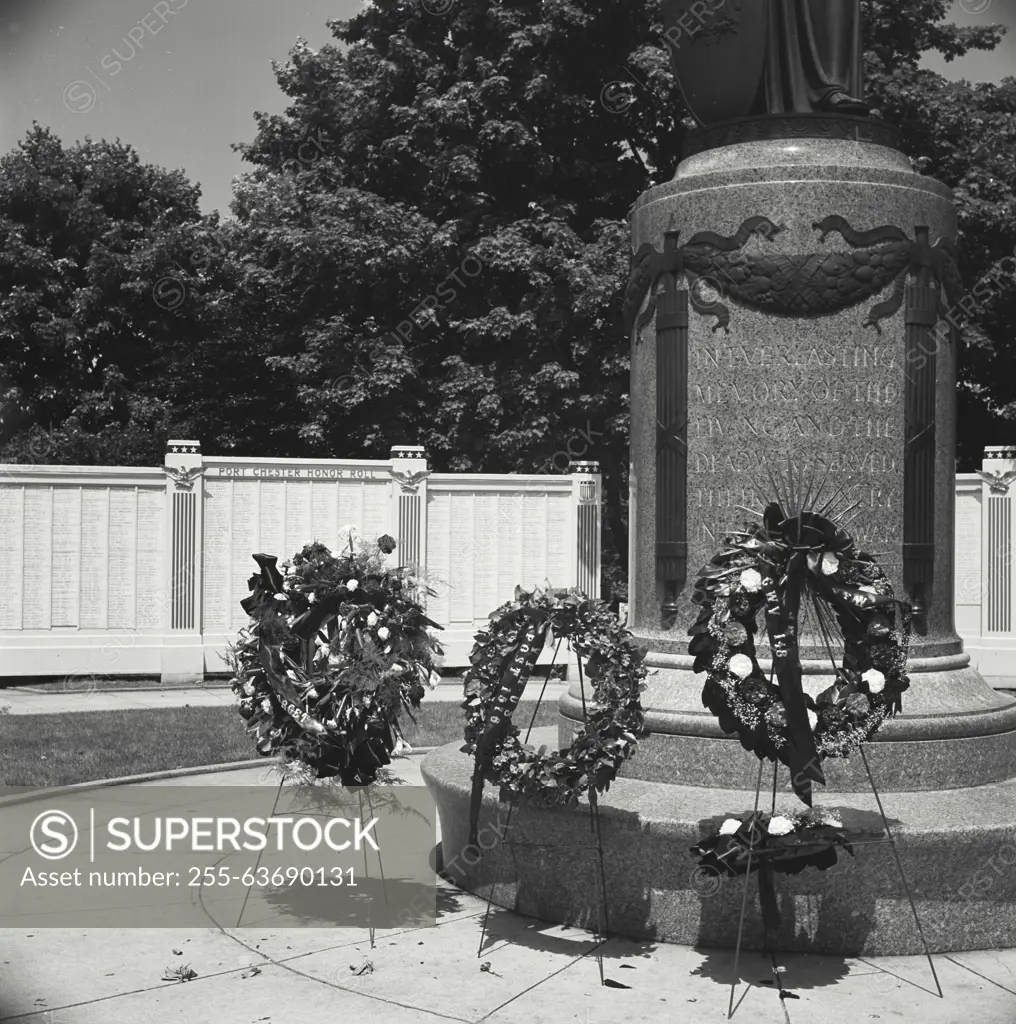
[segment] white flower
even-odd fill
[[[732,835],[739,829],[742,823],[740,820],[732,818],[727,818],[720,827],[719,832],[720,835]]]
[[[388,628],[383,626],[377,630],[377,634],[380,639],[385,640],[390,636],[390,632]]]
[[[391,649],[391,645],[387,645],[384,649],[383,653],[387,654],[391,652],[392,648]]]
[[[816,713],[812,710],[808,708],[807,712],[810,729],[814,730],[816,726],[818,721],[818,717]]]
[[[823,574],[830,575],[835,574],[839,568],[839,560],[835,554],[830,552],[823,553],[821,564],[821,570]]]
[[[412,747],[400,737],[397,741],[394,750],[394,755],[403,755],[412,753]]]
[[[370,627],[374,627],[379,620],[379,618],[376,612],[372,611],[367,618],[367,625]]]
[[[346,584],[347,588],[350,592],[355,591],[359,585],[358,580],[354,579],[350,579]]]
[[[348,541],[348,538],[351,533],[356,534],[358,533],[358,529],[356,525],[352,524],[348,524],[340,528],[339,533],[340,538],[342,538],[344,542]]]
[[[285,593],[279,592],[274,595],[275,600],[283,601],[287,601],[288,597]]]
[[[312,700],[317,699],[319,695],[317,691],[312,686],[305,694],[305,699]]]
[[[440,673],[435,670],[431,670],[428,681],[428,686],[432,689],[436,687],[440,683],[441,679]]]
[[[307,599],[309,603],[314,603],[316,600],[316,595],[312,592],[307,595]]]
[[[874,694],[880,693],[884,688],[886,680],[884,674],[876,669],[872,668],[863,673],[861,679],[868,684],[870,692]]]
[[[252,696],[255,692],[255,687],[250,681],[246,681],[243,686],[243,693],[247,696]]]
[[[296,615],[291,615],[286,617],[287,626],[292,627],[296,620]]]
[[[777,815],[772,817],[767,827],[768,834],[779,836],[788,834],[794,830],[794,824],[792,820],[782,815]]]
[[[270,701],[265,697],[261,702],[261,707],[263,711],[267,714],[272,713],[272,706]]]
[[[331,719],[324,723],[327,729],[336,729],[338,726],[337,720]]]
[[[745,569],[740,575],[740,584],[748,592],[753,593],[758,592],[762,586],[762,577],[757,570],[751,569]]]
[[[752,660],[747,656],[743,654],[736,654],[729,660],[728,667],[731,673],[739,678],[744,679],[751,675],[753,668]]]
[[[404,666],[400,663],[394,663],[391,667],[391,671],[393,675],[398,675],[404,672]]]

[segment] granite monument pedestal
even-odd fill
[[[1016,945],[1016,701],[991,687],[971,668],[953,624],[953,546],[957,335],[950,310],[962,294],[954,259],[956,216],[949,188],[914,172],[905,156],[890,145],[829,138],[758,138],[699,152],[682,162],[673,181],[644,193],[632,214],[633,272],[625,307],[632,338],[632,377],[629,625],[654,670],[643,697],[648,735],[599,805],[610,930],[630,936],[725,947],[736,943],[742,884],[728,882],[706,892],[688,848],[725,818],[752,811],[760,763],[701,704],[704,676],[692,674],[687,632],[698,612],[691,600],[697,575],[731,530],[744,529],[774,496],[771,475],[823,483],[831,512],[885,569],[898,596],[911,599],[916,609],[903,714],[884,725],[866,751],[932,951]],[[780,882],[784,921],[781,949],[849,954],[912,954],[924,951],[889,845],[866,846],[824,873],[811,870]],[[549,920],[597,924],[599,886],[588,808],[519,811],[503,857],[488,849],[458,880],[499,904]],[[426,759],[423,774],[438,799],[446,861],[467,844],[469,762],[453,745]],[[878,809],[862,761],[856,756],[823,762],[827,787],[815,786],[815,805],[839,809],[845,824],[871,825]],[[802,624],[803,685],[814,695],[831,683],[834,657],[806,616]],[[577,681],[561,700],[558,745],[569,743],[583,716]],[[776,781],[778,807],[798,807],[782,765]],[[750,913],[744,945],[757,948],[763,936],[756,906]],[[773,800],[773,767],[762,771],[763,810]],[[488,792],[485,813],[495,815],[495,794]],[[761,634],[759,661],[769,667]]]

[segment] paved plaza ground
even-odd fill
[[[547,924],[497,909],[490,913],[482,953],[478,954],[485,903],[440,879],[439,916],[435,928],[376,931],[373,950],[365,928],[294,929],[222,928],[210,919],[208,928],[127,930],[33,929],[0,931],[0,1020],[36,1024],[334,1024],[336,1020],[404,1024],[452,1021],[492,1024],[614,1024],[618,1021],[702,1022],[726,1020],[734,953],[612,938],[599,943],[590,932]],[[781,1001],[770,961],[754,951],[742,954],[733,1020],[761,1024],[795,1022],[846,1024],[874,1020],[1011,1024],[1016,1020],[1016,950],[936,955],[934,960],[945,998],[939,998],[926,960],[922,957],[853,959],[794,955],[781,957],[783,986],[792,997]],[[277,775],[259,767],[152,782],[160,786],[276,785]],[[398,761],[399,776],[420,786],[419,755]],[[162,980],[165,969],[188,965],[197,975],[187,983]]]
[[[486,903],[439,878],[439,917],[435,928],[376,931],[374,948],[364,928],[230,929],[214,924],[202,929],[80,930],[68,929],[0,930],[0,1020],[39,1024],[108,1024],[112,1021],[195,1024],[329,1024],[338,1019],[397,1024],[449,1021],[491,1024],[613,1024],[618,1020],[699,1022],[726,1020],[734,969],[734,953],[612,938],[602,941],[580,929],[550,925],[494,908],[489,915],[482,953],[477,956]],[[939,998],[927,961],[922,957],[849,959],[798,955],[780,956],[782,985],[790,997],[781,1000],[770,960],[753,951],[741,955],[733,1021],[837,1023],[875,1020],[1016,1022],[1016,949],[935,955],[934,962],[945,998]],[[232,692],[218,685],[184,689],[99,691],[75,694],[16,688],[0,693],[11,714],[231,704]],[[262,766],[156,780],[154,786],[276,785],[277,775]],[[412,785],[422,785],[419,754],[398,761],[399,775]],[[427,700],[461,700],[460,684],[444,683],[428,694]],[[188,965],[197,975],[187,983],[162,980],[166,969]],[[543,698],[556,701],[568,684],[550,683]],[[530,685],[525,699],[535,699],[542,684]],[[1016,686],[1016,679],[992,682]]]

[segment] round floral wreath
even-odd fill
[[[465,752],[476,755],[475,785],[486,781],[499,786],[502,801],[536,797],[554,803],[575,803],[584,792],[606,792],[624,761],[635,751],[644,720],[640,696],[647,673],[643,653],[606,604],[589,599],[577,589],[524,591],[516,587],[515,599],[492,612],[487,630],[477,634],[465,680]],[[583,661],[596,707],[588,710],[585,724],[569,748],[549,753],[524,742],[511,716],[541,649],[555,639],[565,640]]]
[[[279,754],[286,765],[303,765],[317,778],[337,777],[345,785],[364,785],[377,781],[394,754],[408,752],[397,721],[401,711],[419,707],[426,688],[437,682],[436,657],[442,650],[427,628],[442,628],[427,618],[416,598],[422,593],[432,594],[407,567],[387,567],[385,557],[395,549],[395,540],[384,534],[373,547],[355,540],[350,530],[348,550],[337,556],[320,542],[308,545],[279,571],[276,556],[253,555],[261,570],[248,581],[252,594],[241,603],[253,621],[230,647],[228,658],[234,674],[230,685],[239,698],[239,710],[262,755]]]
[[[785,617],[788,587],[794,578],[799,598],[811,598],[821,627],[828,632],[835,624],[843,638],[844,655],[833,684],[815,698],[800,691],[818,757],[845,757],[875,734],[883,722],[902,708],[900,696],[909,686],[906,668],[912,608],[895,600],[889,579],[871,556],[858,550],[849,534],[812,511],[789,519],[775,502],[766,509],[762,524],[726,539],[726,546],[701,573],[693,600],[701,607],[688,650],[695,657],[694,672],[708,672],[702,701],[719,719],[723,730],[739,734],[742,744],[762,758],[785,760],[784,751],[793,735],[785,700],[787,691],[762,672],[756,657],[755,637],[759,612],[765,611],[775,675],[777,666],[797,657],[796,619]]]

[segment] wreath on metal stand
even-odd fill
[[[700,573],[693,600],[701,609],[689,632],[695,672],[707,674],[702,699],[727,733],[737,734],[743,747],[761,759],[754,811],[743,819],[731,818],[691,848],[701,868],[718,875],[738,876],[757,871],[766,947],[774,950],[780,919],[774,879],[776,873],[796,874],[811,865],[823,871],[837,863],[837,847],[851,853],[860,831],[845,832],[838,817],[812,809],[812,782],[825,784],[821,761],[860,752],[884,824],[878,841],[890,843],[934,976],[934,969],[892,835],[863,748],[884,722],[902,709],[901,694],[910,686],[906,668],[913,611],[909,603],[897,600],[886,574],[871,555],[861,550],[829,513],[844,492],[842,488],[820,505],[825,481],[816,489],[812,479],[795,488],[792,466],[785,481],[769,477],[777,499],[759,513],[762,523],[726,538],[724,547]],[[802,604],[807,600],[831,662],[834,682],[814,699],[803,690],[799,645]],[[790,769],[792,789],[810,811],[776,815],[776,761]],[[770,815],[760,814],[758,807],[764,761],[774,761],[773,804]],[[768,679],[757,662],[755,638],[762,612],[773,659]],[[838,665],[833,635],[842,636],[842,658]],[[743,903],[737,947],[739,957],[745,907]],[[845,518],[855,503],[835,517]]]
[[[385,564],[397,543],[385,534],[373,544],[355,541],[351,530],[347,549],[335,555],[321,543],[308,544],[279,570],[276,555],[254,554],[259,570],[247,583],[251,594],[240,603],[252,620],[227,653],[240,712],[260,755],[278,755],[285,768],[305,772],[318,779],[334,778],[347,787],[388,780],[391,758],[409,750],[400,730],[399,715],[419,707],[427,686],[435,686],[441,646],[431,632],[442,628],[426,616],[418,598],[431,592],[409,567]]]
[[[475,757],[470,812],[470,845],[476,845],[484,782],[499,785],[500,799],[509,804],[506,832],[515,806],[525,802],[574,806],[586,794],[598,844],[604,934],[607,930],[606,885],[596,794],[607,791],[623,763],[634,754],[644,722],[640,696],[647,673],[643,652],[604,602],[589,599],[578,589],[554,590],[549,587],[528,592],[517,586],[513,600],[492,612],[487,629],[477,634],[464,682],[466,721],[463,751]],[[545,683],[524,740],[511,719],[542,650],[556,640],[555,658],[562,642],[568,642],[577,656],[584,723],[570,747],[550,753],[527,742],[546,689]],[[594,708],[587,706],[583,662],[591,683]],[[492,890],[481,930],[480,951],[492,900]]]

